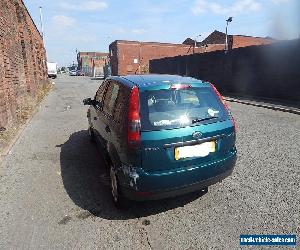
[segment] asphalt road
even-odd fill
[[[82,104],[82,98],[93,96],[100,82],[83,77],[60,76],[56,81],[54,89],[42,104],[39,110],[22,134],[0,168],[0,249],[150,249],[239,249],[239,234],[297,234],[299,243],[300,230],[299,226],[300,194],[300,116],[293,114],[240,104],[230,103],[232,111],[236,118],[238,129],[237,149],[239,157],[233,175],[222,182],[211,187],[207,194],[191,194],[172,199],[152,202],[136,203],[128,210],[120,211],[114,208],[110,199],[107,172],[103,161],[94,144],[90,143],[87,132],[86,108]]]

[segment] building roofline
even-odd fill
[[[272,39],[274,38],[268,36],[266,37],[252,36],[248,35],[232,34],[228,34],[228,36],[237,36],[242,37],[257,38],[271,40],[275,40],[277,39]],[[221,34],[225,35],[227,34],[220,31],[217,30],[213,31],[210,35],[209,34],[206,38],[210,36],[212,33],[216,32],[223,33]]]
[[[109,55],[109,53],[107,52],[91,52],[79,51],[78,54],[82,54],[80,53],[85,54],[102,54]]]
[[[271,37],[259,37],[255,36],[241,35],[233,35],[231,36],[238,37],[242,37],[251,38],[255,38],[269,40],[277,40]]]
[[[162,45],[171,46],[175,46],[190,47],[190,45],[177,43],[167,43],[157,42],[145,41],[147,42],[141,41],[125,40],[115,40],[115,41],[110,44],[110,45],[116,43],[122,43],[129,44],[133,43],[142,44]]]

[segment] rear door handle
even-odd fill
[[[108,125],[107,127],[106,125],[105,130],[107,133],[111,132],[111,131]]]

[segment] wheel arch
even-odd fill
[[[113,164],[118,170],[121,166],[121,161],[118,153],[115,147],[112,143],[108,143],[107,148],[107,153],[109,164]]]

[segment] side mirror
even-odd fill
[[[91,98],[87,98],[83,100],[83,104],[86,105],[93,105],[93,102]]]

